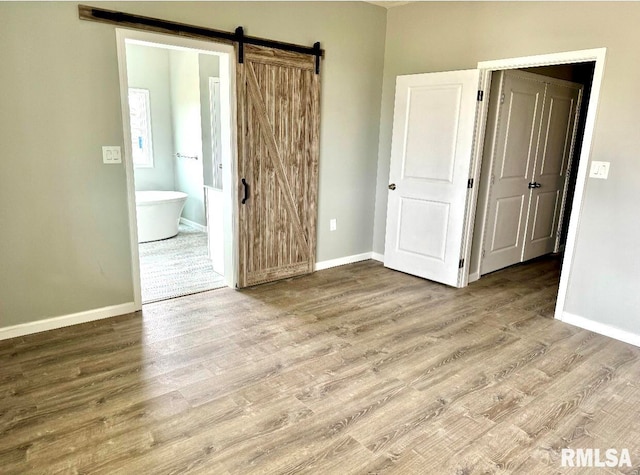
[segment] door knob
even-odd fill
[[[396,189],[396,185],[392,183],[393,184],[388,185],[389,190],[393,190],[392,191]]]
[[[536,182],[531,182],[533,183],[529,183],[528,186],[529,189],[540,188],[542,186],[541,184]]]

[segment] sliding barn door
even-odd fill
[[[239,257],[239,286],[244,287],[313,272],[315,265],[319,139],[319,76],[315,71],[315,57],[256,46],[244,45],[244,63],[237,65],[238,109]]]

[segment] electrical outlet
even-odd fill
[[[336,231],[337,227],[337,219],[333,218],[335,219],[330,219],[330,231]]]
[[[117,164],[122,163],[121,154],[121,148],[118,146],[102,146],[103,164]]]
[[[608,177],[610,162],[592,161],[589,176],[595,178],[603,179],[607,179]]]

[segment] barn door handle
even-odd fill
[[[249,197],[249,186],[245,178],[241,178],[243,179],[241,181],[244,187],[244,196],[241,202],[243,204],[245,204]]]
[[[528,186],[529,189],[540,188],[542,186],[541,184],[536,182],[531,182],[533,183],[529,183]]]

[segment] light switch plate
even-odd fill
[[[594,178],[603,179],[607,179],[608,177],[610,162],[592,161],[589,176]]]
[[[108,164],[117,164],[122,163],[121,154],[121,150],[120,146],[103,146],[102,149],[103,159],[103,163]]]

